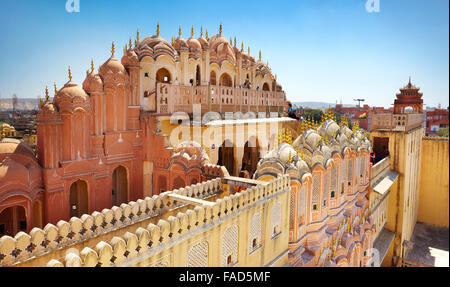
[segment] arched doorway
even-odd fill
[[[127,172],[126,168],[122,166],[118,166],[113,172],[112,177],[112,206],[120,206],[120,204],[129,202],[128,201],[128,179]]]
[[[167,69],[163,68],[161,68],[157,71],[156,76],[156,82],[159,83],[170,83],[171,79],[170,73]]]
[[[220,85],[223,86],[228,87],[232,87],[232,80],[230,76],[226,73],[223,73],[220,78]]]
[[[177,177],[176,177],[173,183],[173,188],[171,189],[178,189],[186,186],[185,181],[179,176]]]
[[[200,68],[198,64],[196,67],[196,86],[199,86],[201,82],[201,79]]]
[[[88,185],[86,181],[78,180],[71,184],[70,189],[70,217],[81,217],[81,215],[89,213],[88,206]]]
[[[227,140],[225,140],[219,148],[218,155],[218,165],[225,166],[228,171],[230,175],[234,175],[234,168],[235,164],[234,153],[234,147],[231,141]]]
[[[0,237],[4,235],[8,235],[14,237],[18,232],[23,231],[27,232],[27,224],[26,211],[23,206],[13,206],[7,208],[0,212]]]
[[[264,92],[265,91],[270,91],[270,88],[268,83],[266,83],[268,82],[264,83],[262,88]]]
[[[33,223],[33,227],[43,228],[42,227],[42,205],[40,200],[36,200],[33,205],[33,219],[32,217]]]
[[[164,192],[167,191],[167,186],[166,177],[164,175],[160,175],[159,177],[158,175],[158,189],[156,191],[157,193],[155,194],[159,194]]]
[[[193,185],[198,183],[198,182],[196,178],[192,178],[191,181],[191,183],[189,184]]]
[[[260,158],[259,149],[260,149],[259,144],[256,138],[255,137],[251,137],[246,143],[244,147],[244,149],[242,161],[242,166],[241,170],[247,170],[249,174],[249,177],[252,178],[254,173],[255,172]]]
[[[214,86],[216,85],[216,75],[215,71],[211,71],[210,74],[210,84]]]

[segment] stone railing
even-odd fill
[[[214,226],[224,220],[236,216],[254,205],[276,196],[282,192],[290,191],[289,175],[284,175],[270,182],[252,187],[244,191],[218,199],[211,205],[196,206],[195,208],[169,216],[167,220],[161,219],[156,224],[150,223],[145,228],[141,227],[137,228],[135,232],[127,232],[120,236],[115,236],[106,242],[102,241],[91,247],[84,247],[81,252],[75,251],[69,252],[62,258],[53,259],[47,262],[47,266],[56,267],[68,267],[83,266],[87,267],[102,266],[135,266],[149,258],[175,245],[181,240],[190,238],[195,235],[203,232],[206,225]],[[185,195],[186,191],[181,190],[173,191],[181,195]]]
[[[380,177],[390,170],[390,158],[391,157],[387,156],[372,166],[372,176],[370,181],[372,186],[374,184],[375,184]]]
[[[186,86],[158,83],[156,90],[157,113],[165,113],[184,112],[189,114],[193,113],[193,104],[200,104],[202,113],[212,111],[221,113],[228,112],[277,112],[282,113],[284,106],[285,96],[284,92],[275,92],[259,90],[254,90],[235,87],[211,86]]]
[[[13,237],[7,236],[0,237],[0,266],[7,266],[12,265],[59,250],[102,235],[118,229],[125,228],[142,221],[163,214],[169,210],[185,204],[174,202],[166,195],[171,192],[166,192],[159,195],[122,204],[118,207],[114,206],[110,209],[104,209],[100,212],[96,211],[91,214],[84,214],[80,218],[72,217],[69,222],[61,220],[56,225],[48,223],[43,229],[37,228],[33,228],[30,233],[20,232]],[[199,183],[172,191],[187,196],[198,198],[205,198],[222,192],[222,182],[220,178],[216,178],[205,182]]]

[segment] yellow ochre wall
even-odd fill
[[[438,138],[423,138],[422,143],[422,154],[420,170],[420,180],[419,203],[418,222],[441,227],[449,228],[449,143],[448,139]]]

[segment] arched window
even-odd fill
[[[331,184],[330,189],[333,194],[334,195],[330,197],[333,198],[334,198],[335,191],[337,190],[336,180],[337,176],[337,170],[335,166],[332,166],[331,169]]]
[[[253,252],[255,250],[261,246],[261,214],[258,212],[253,215],[253,216],[250,223],[249,248],[249,253]]]
[[[231,266],[237,263],[238,261],[238,226],[234,225],[227,228],[223,235],[222,242],[222,266],[227,267],[227,266]]]
[[[318,204],[317,206],[319,199],[319,183],[320,185],[319,179],[319,175],[317,174],[315,174],[313,178],[312,185],[312,210],[314,211],[318,210]]]
[[[170,73],[167,69],[163,68],[161,68],[157,71],[156,76],[156,82],[159,83],[170,83],[171,79]]]
[[[353,163],[352,159],[348,159],[348,185],[350,186],[352,184],[353,178]]]
[[[210,84],[214,86],[216,85],[216,75],[215,71],[211,71],[210,74]]]
[[[69,204],[70,202],[70,217],[80,217],[84,214],[89,214],[88,205],[88,199],[89,201],[88,192],[88,185],[86,181],[81,180],[77,180],[71,184],[70,189]]]
[[[302,185],[302,187],[299,192],[299,196],[298,211],[298,215],[299,225],[304,224],[305,203],[305,189]]]
[[[264,83],[262,89],[264,91],[270,91],[270,88],[268,83]]]
[[[200,69],[199,65],[197,65],[196,70],[196,86],[199,86],[201,83],[201,78]]]
[[[120,206],[120,204],[129,202],[128,201],[128,177],[126,168],[122,166],[118,166],[113,172],[112,177],[112,206]]]
[[[226,73],[223,73],[220,78],[220,85],[223,86],[228,87],[232,87],[232,80],[230,76]]]
[[[189,249],[187,256],[187,267],[208,267],[209,263],[208,265],[209,244],[205,241],[196,244]]]
[[[5,209],[0,212],[0,236],[7,235],[13,237],[19,232],[22,231],[27,232],[27,221],[25,208],[22,206],[12,206]]]
[[[329,187],[328,185],[329,181],[328,179],[329,177],[328,172],[326,172],[324,173],[324,177],[323,194],[323,206],[326,206],[327,204],[328,195],[329,191]]]

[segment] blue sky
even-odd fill
[[[192,24],[198,37],[200,26],[208,30],[210,36],[217,33],[219,24],[223,23],[223,33],[226,38],[236,37],[239,46],[244,42],[245,49],[250,46],[251,54],[256,58],[261,48],[263,60],[268,62],[291,101],[316,101],[352,103],[354,98],[365,98],[367,104],[388,107],[392,104],[397,90],[406,84],[409,76],[424,94],[424,101],[427,106],[449,106],[449,0],[380,0],[380,12],[368,13],[365,8],[367,0],[237,1],[208,1],[80,0],[80,13],[69,13],[65,11],[66,0],[1,0],[0,5],[0,98],[6,98],[15,93],[20,97],[32,97],[43,96],[46,84],[53,95],[53,81],[60,87],[67,81],[67,67],[71,66],[74,81],[80,85],[93,57],[96,68],[109,58],[112,40],[116,43],[116,56],[121,57],[123,47],[130,37],[134,38],[138,27],[142,38],[156,33],[156,22],[160,22],[161,36],[169,40],[178,34],[178,26],[181,25],[184,38],[188,38]]]

